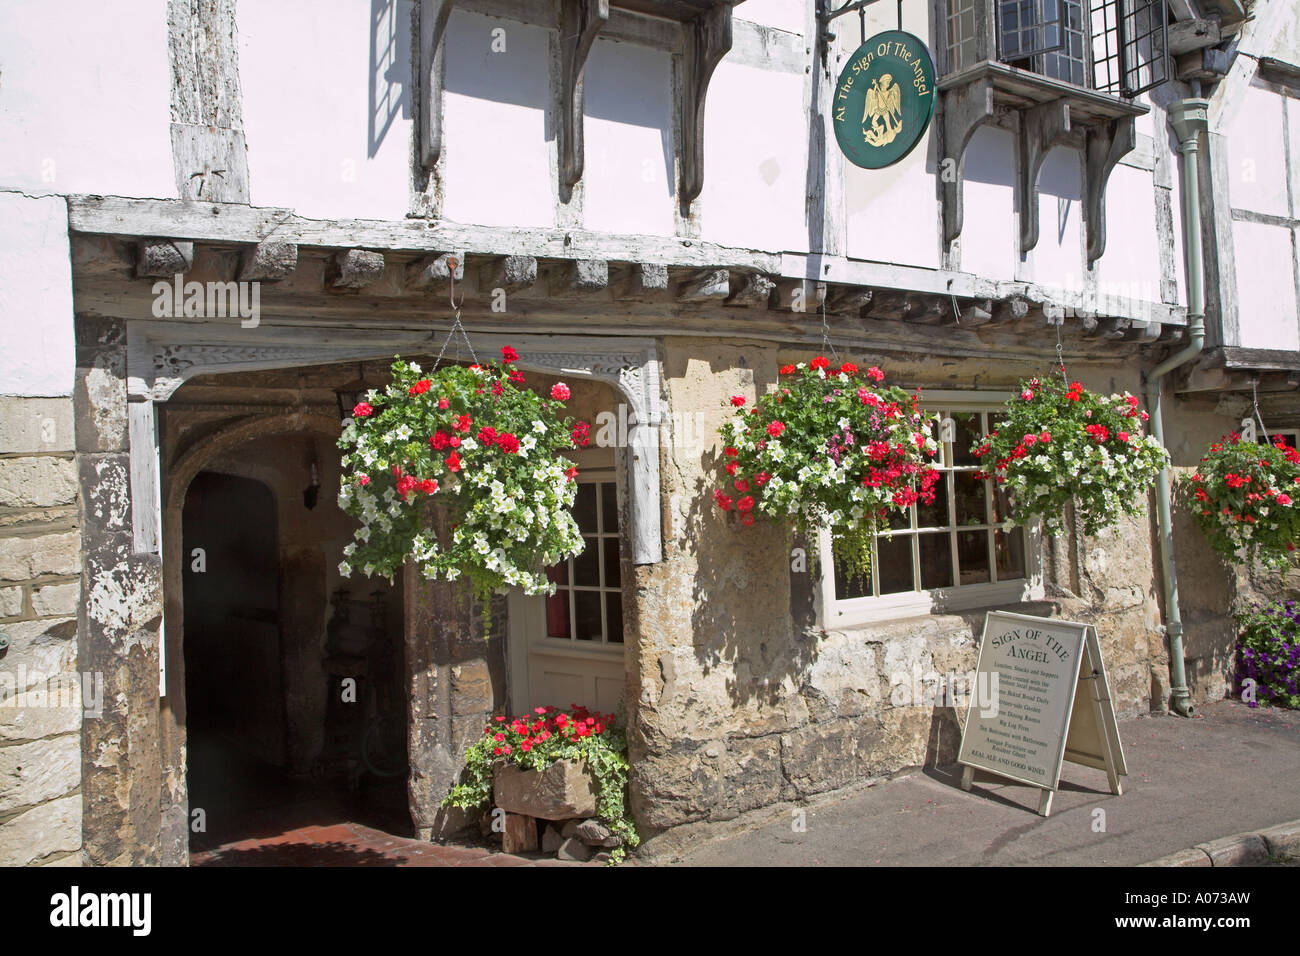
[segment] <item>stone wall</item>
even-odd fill
[[[0,866],[79,863],[82,816],[80,740],[83,713],[78,668],[76,615],[81,592],[80,529],[72,398],[0,398],[0,634],[9,641],[7,650],[0,650]]]
[[[893,700],[899,674],[964,673],[973,668],[985,610],[917,617],[825,632],[816,626],[809,575],[792,572],[786,532],[761,522],[742,529],[710,505],[721,448],[708,442],[703,449],[675,446],[663,451],[665,561],[637,569],[634,619],[637,637],[629,664],[634,815],[650,833],[694,822],[730,820],[745,811],[879,779],[895,772],[954,761],[961,731],[955,707]],[[1042,542],[1043,600],[1007,606],[1008,610],[1094,623],[1099,629],[1117,712],[1123,718],[1167,707],[1168,661],[1160,615],[1161,593],[1153,518],[1139,517],[1092,539],[1073,532]],[[728,395],[759,393],[776,381],[778,364],[810,358],[757,343],[697,341],[666,341],[664,376],[675,422],[695,414],[708,435],[730,414]],[[891,381],[911,387],[1009,389],[1019,377],[1041,372],[1041,367],[971,361],[935,361],[929,357],[853,355],[860,365],[882,364]],[[1090,365],[1070,372],[1095,390],[1138,390],[1140,382],[1133,367]]]

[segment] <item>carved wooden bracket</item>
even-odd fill
[[[420,0],[419,25],[419,74],[418,78],[420,111],[417,119],[420,162],[426,172],[431,172],[439,159],[442,148],[442,97],[445,77],[444,44],[446,30],[454,0]]]
[[[994,117],[993,81],[986,79],[947,91],[941,90],[943,139],[940,172],[945,243],[952,243],[962,231],[964,209],[963,190],[965,152],[976,129]]]
[[[1024,254],[1036,246],[1040,234],[1038,182],[1043,163],[1049,152],[1070,132],[1070,109],[1068,101],[1064,98],[1024,110],[1021,114],[1021,133],[1018,141],[1020,154],[1018,177],[1021,253]]]
[[[562,79],[558,140],[561,184],[571,189],[582,177],[584,165],[583,138],[583,74],[586,60],[596,37],[609,18],[609,0],[561,0],[559,33]]]
[[[1118,118],[1103,126],[1086,131],[1084,156],[1086,225],[1087,231],[1087,254],[1089,265],[1101,257],[1105,249],[1105,191],[1109,176],[1120,159],[1136,146],[1135,117],[1129,116]]]
[[[685,208],[698,197],[702,189],[704,159],[703,144],[706,94],[714,69],[732,46],[732,7],[730,3],[722,3],[684,23],[685,37],[684,75],[681,89],[682,143],[679,203]]]

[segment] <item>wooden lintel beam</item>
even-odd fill
[[[479,289],[485,292],[500,288],[507,292],[517,291],[535,284],[537,277],[537,258],[528,256],[508,256],[499,258],[480,267],[478,274]]]
[[[690,303],[725,300],[730,294],[729,272],[724,268],[714,270],[706,270],[678,283],[674,294],[678,301]]]
[[[145,241],[138,243],[135,273],[139,277],[170,277],[187,272],[192,268],[194,259],[194,243],[162,239]]]
[[[239,280],[278,281],[293,273],[298,266],[298,247],[297,243],[278,241],[265,241],[244,252],[239,273]]]
[[[554,296],[577,295],[585,295],[605,290],[609,285],[609,268],[607,260],[571,260],[557,265],[551,272],[549,284],[550,294]]]
[[[333,259],[331,269],[331,286],[336,289],[361,289],[375,282],[384,274],[385,260],[382,253],[365,250],[353,249],[337,255]]]
[[[406,268],[405,284],[408,289],[426,292],[437,292],[448,290],[452,281],[463,282],[465,270],[465,253],[461,251],[444,253],[435,257],[428,257],[416,260],[408,264]]]
[[[776,284],[771,278],[760,273],[732,273],[730,285],[732,290],[724,304],[728,306],[741,307],[768,307]]]
[[[665,293],[669,285],[669,273],[666,265],[654,263],[633,263],[625,276],[615,284],[615,298],[622,300],[643,300],[655,298]]]

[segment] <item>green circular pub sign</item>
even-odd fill
[[[879,169],[897,162],[906,156],[922,138],[933,114],[935,91],[935,68],[927,47],[918,37],[904,31],[885,31],[870,38],[855,51],[839,76],[832,101],[833,122],[840,148],[852,163],[862,168]]]

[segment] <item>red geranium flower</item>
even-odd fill
[[[422,379],[411,386],[408,390],[410,395],[415,396],[423,394],[431,388],[431,381],[426,379]]]
[[[448,469],[453,472],[458,472],[461,470],[462,464],[459,454],[453,451],[447,458]]]
[[[775,438],[780,436],[785,429],[786,426],[780,421],[772,421],[767,427],[767,431],[769,435]]]
[[[731,397],[730,401],[733,406],[738,407],[743,407],[746,403],[746,397],[737,395]]]
[[[785,375],[793,375],[797,370],[795,365],[788,364],[781,367],[780,374]]]
[[[497,443],[500,448],[507,453],[513,454],[518,452],[519,448],[519,441],[512,433],[504,432],[497,437]]]
[[[506,363],[512,363],[517,361],[519,356],[516,350],[508,345],[501,348],[502,359]]]
[[[561,382],[555,384],[552,388],[550,394],[552,399],[560,401],[567,401],[571,396],[571,391],[565,383]]]
[[[362,418],[370,416],[373,412],[373,407],[368,403],[363,401],[359,403],[354,407],[353,412],[354,417],[360,417]]]

